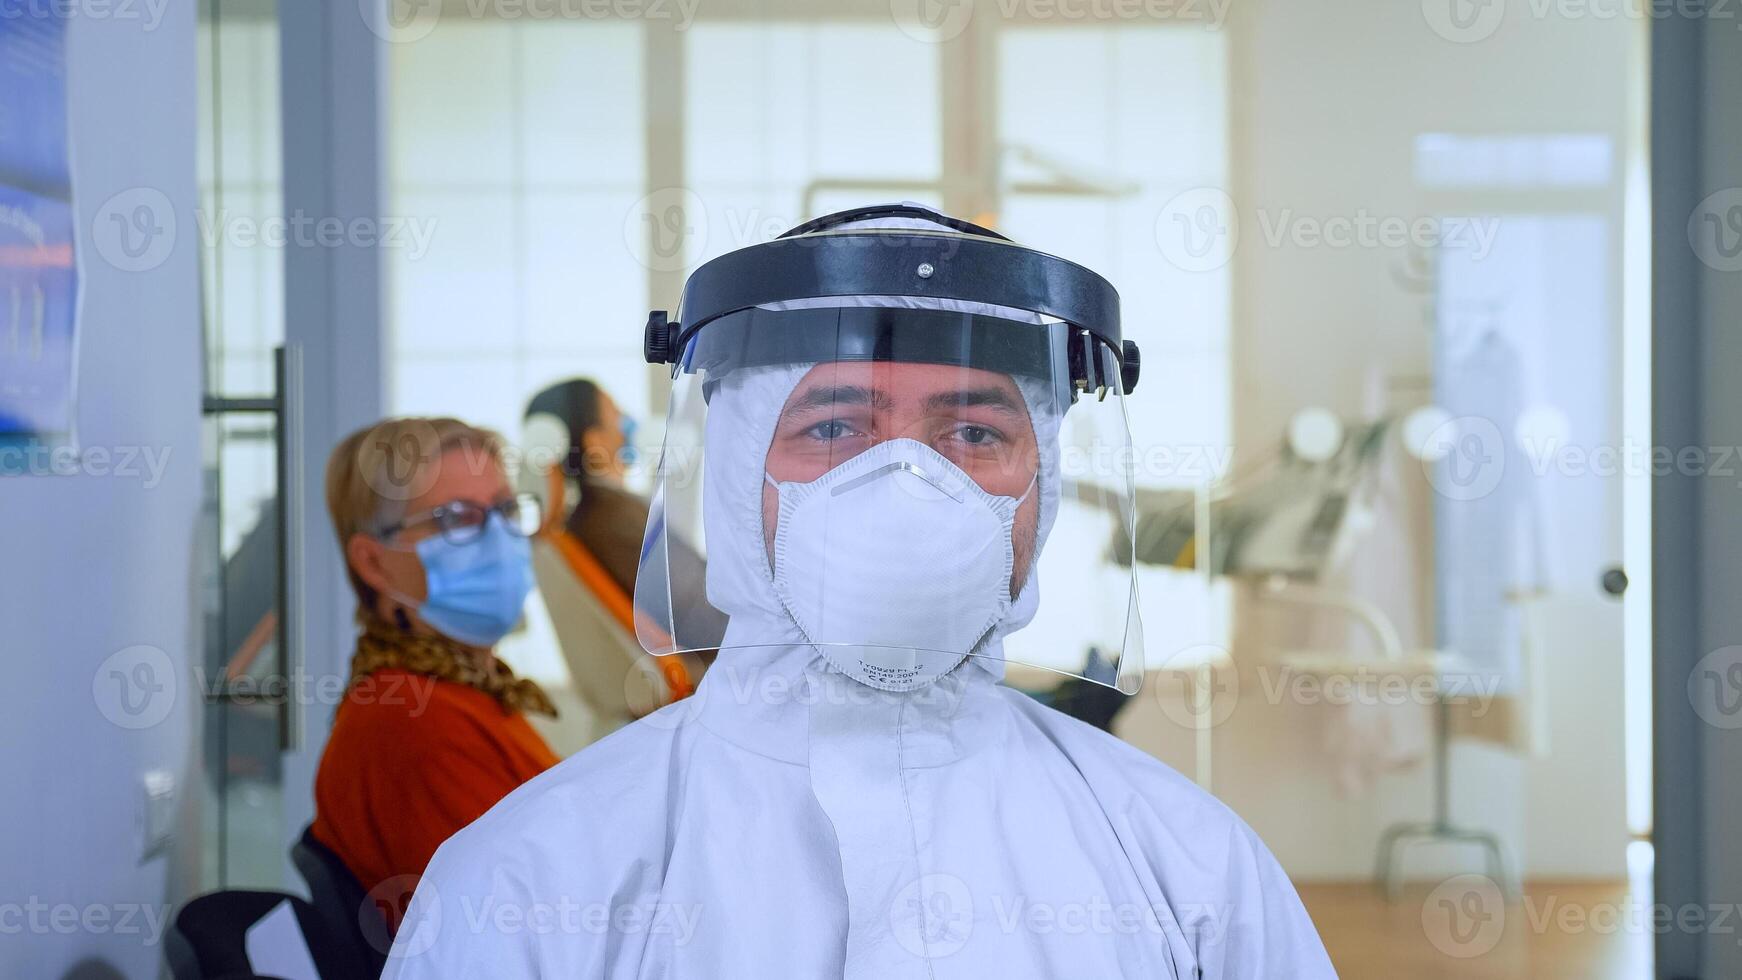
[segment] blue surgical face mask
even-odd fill
[[[437,534],[416,543],[416,551],[425,569],[428,596],[418,607],[419,616],[432,627],[458,642],[480,647],[494,646],[521,618],[525,601],[534,586],[529,540],[511,530],[500,513],[490,513],[479,536],[458,545]]]

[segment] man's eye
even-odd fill
[[[997,433],[993,430],[982,426],[970,425],[964,425],[958,431],[958,437],[970,445],[986,445],[996,441]]]
[[[843,438],[852,434],[852,427],[847,423],[840,420],[828,420],[811,426],[808,431],[813,437],[829,440]]]

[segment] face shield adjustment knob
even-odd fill
[[[1128,395],[1133,392],[1138,382],[1141,371],[1141,360],[1139,348],[1133,340],[1125,339],[1123,343],[1121,370],[1121,380],[1124,394]]]
[[[667,364],[677,360],[677,348],[681,327],[679,323],[669,322],[667,311],[658,310],[650,312],[644,335],[644,357],[649,364]]]

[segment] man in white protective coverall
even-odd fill
[[[1038,612],[1041,575],[1080,609],[1084,638],[1043,665],[1069,674],[1094,644],[1092,679],[1131,693],[1142,671],[1141,649],[1124,649],[1131,571],[1061,568],[1039,560],[1054,523],[1093,491],[1124,500],[1112,474],[1061,472],[1061,442],[1128,445],[1121,398],[1136,385],[1137,349],[1118,334],[1117,294],[1095,273],[914,205],[888,205],[834,215],[701,266],[686,285],[679,325],[656,313],[646,336],[649,360],[672,365],[675,392],[636,598],[638,631],[651,652],[720,649],[698,692],[625,727],[516,791],[438,850],[422,879],[390,957],[387,978],[1028,978],[1331,978],[1335,972],[1285,873],[1250,829],[1222,804],[1151,757],[1002,684],[1007,666],[1007,640]],[[701,560],[705,542],[707,601],[725,615],[724,635],[673,635],[672,562]],[[1130,533],[1129,511],[1109,504],[1083,518]],[[1111,592],[1113,617],[1099,614],[1096,591]]]

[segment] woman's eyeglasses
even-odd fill
[[[452,501],[378,530],[378,538],[387,539],[405,531],[433,523],[443,538],[454,544],[464,544],[480,538],[491,514],[500,515],[510,532],[526,538],[536,533],[542,525],[543,514],[541,501],[534,494],[522,494],[487,507],[465,500]]]

